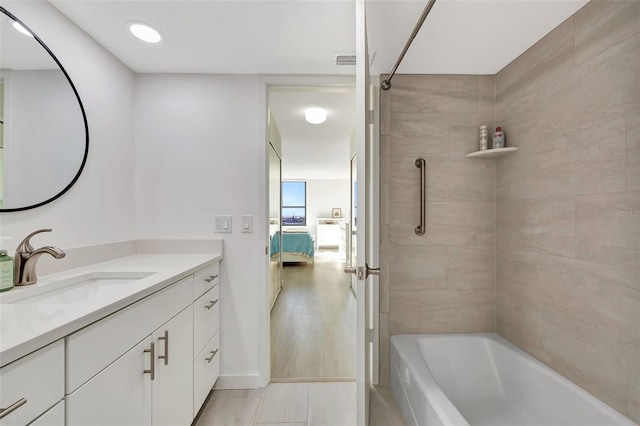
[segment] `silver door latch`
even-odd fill
[[[358,280],[363,280],[367,279],[369,275],[380,275],[380,267],[373,268],[369,267],[367,263],[365,263],[365,266],[351,267],[345,267],[344,272],[347,273],[352,273],[357,275]]]

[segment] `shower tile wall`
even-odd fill
[[[380,280],[380,323],[381,339],[380,382],[388,385],[389,335],[412,333],[443,333],[495,331],[495,162],[464,159],[464,154],[477,150],[477,132],[480,125],[494,126],[494,76],[410,75],[395,75],[391,91],[382,91],[381,106],[381,263],[383,274]],[[419,172],[414,163],[419,156],[425,158],[427,169],[427,234],[418,237],[413,230],[419,224]]]
[[[496,118],[507,134],[507,143],[520,147],[518,152],[497,162],[496,178],[497,232],[497,332],[632,419],[640,422],[640,1],[592,1],[496,75]]]

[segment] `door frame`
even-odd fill
[[[268,115],[269,111],[269,91],[271,87],[298,87],[303,88],[316,87],[320,88],[337,87],[355,87],[355,69],[353,75],[323,76],[302,76],[292,75],[262,76],[260,84],[260,101],[261,109],[259,126],[262,134],[264,168],[263,185],[263,217],[268,221],[269,214],[268,197],[269,192],[268,165],[269,133]],[[270,308],[268,298],[268,289],[270,277],[268,247],[269,236],[267,226],[264,233],[265,249],[265,259],[263,265],[263,273],[265,278],[260,289],[260,303],[259,310],[262,322],[259,326],[259,334],[260,338],[259,345],[260,350],[259,357],[259,381],[261,387],[265,387],[271,380],[270,362],[271,358]]]

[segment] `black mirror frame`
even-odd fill
[[[82,162],[77,172],[68,185],[55,195],[48,199],[29,206],[13,208],[0,208],[0,213],[22,211],[36,208],[50,203],[59,198],[68,191],[78,180],[85,166],[87,160],[89,148],[89,135],[87,118],[84,107],[77,90],[67,72],[58,59],[43,41],[27,26],[10,12],[5,9],[4,7],[0,6],[0,11],[7,16],[21,25],[32,34],[35,39],[53,59],[66,78],[72,89],[79,104],[83,119],[85,132],[85,148]]]

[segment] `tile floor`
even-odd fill
[[[266,426],[272,425],[287,426],[351,426],[356,424],[356,393],[355,382],[314,382],[312,383],[271,383],[265,389],[247,390],[221,390],[215,391],[203,410],[195,426],[249,426],[253,425]],[[402,417],[388,387],[374,387],[371,394],[371,416],[370,425],[375,426],[405,426]]]

